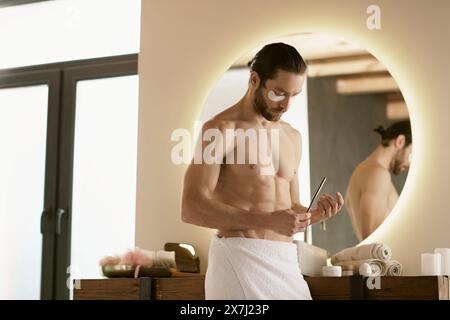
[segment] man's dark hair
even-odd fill
[[[292,72],[299,74],[303,74],[306,70],[307,66],[300,54],[294,47],[281,42],[279,43],[274,43],[266,45],[247,63],[248,67],[259,75],[261,81],[260,86],[263,86],[268,79],[272,79],[275,77],[277,69],[281,69],[285,71]]]
[[[388,146],[390,141],[397,138],[400,134],[405,136],[405,147],[409,146],[412,142],[411,126],[409,120],[405,120],[398,122],[394,123],[386,129],[382,126],[377,127],[377,128],[373,130],[381,135],[381,144],[384,146]]]

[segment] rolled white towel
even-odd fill
[[[362,260],[358,260],[340,261],[332,265],[336,265],[344,267],[345,266],[354,266],[357,273],[361,264],[366,263],[371,267],[372,271],[371,277],[372,276],[382,276],[386,275],[387,270],[387,266],[386,261],[385,261],[378,259],[366,259]]]
[[[169,268],[176,268],[175,253],[175,251],[167,251],[161,250],[156,252],[156,260],[154,266],[154,267]]]
[[[386,261],[386,275],[389,276],[401,276],[403,272],[403,268],[402,264],[395,260],[388,260],[390,261]]]
[[[334,265],[341,261],[361,260],[372,259],[376,259],[384,261],[390,260],[392,256],[392,252],[389,246],[379,243],[374,243],[370,244],[364,245],[348,248],[343,250],[337,253],[331,257],[331,263]]]

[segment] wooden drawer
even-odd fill
[[[171,278],[157,278],[153,279],[152,286],[152,299],[161,300],[205,300],[204,279],[204,275],[195,277]]]
[[[449,300],[449,278],[445,276],[417,276],[415,277],[381,277],[379,284],[380,289],[369,289],[366,284],[364,291],[365,299],[372,300],[412,300]]]
[[[307,282],[312,296],[314,300],[354,300],[363,299],[363,281],[362,277],[310,277],[304,276],[305,281]]]
[[[426,276],[394,277],[381,277],[372,279],[358,276],[336,278],[328,277],[305,277],[311,292],[313,299],[318,300],[396,300],[400,299],[404,300],[408,299],[421,300],[449,300],[449,279],[445,276]]]
[[[187,274],[182,276],[164,277],[159,278],[157,277],[125,278],[101,279],[89,279],[75,280],[74,300],[154,300],[204,300],[204,274]]]
[[[151,297],[151,278],[140,278],[136,279],[128,278],[115,278],[113,279],[97,279],[75,280],[74,283],[74,300],[149,300]]]

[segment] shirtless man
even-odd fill
[[[379,146],[374,150],[370,156],[357,166],[350,179],[346,195],[346,204],[353,228],[356,235],[360,241],[364,239],[372,233],[385,219],[392,210],[398,199],[399,195],[391,180],[391,174],[398,175],[409,168],[410,158],[412,151],[412,140],[410,122],[407,120],[392,124],[389,128],[385,129],[381,126],[374,130],[380,134],[382,140]]]
[[[298,169],[301,156],[301,137],[299,132],[280,119],[283,113],[287,111],[292,98],[301,92],[306,75],[306,65],[296,49],[283,43],[275,43],[265,46],[248,64],[250,71],[249,87],[243,98],[234,105],[217,115],[203,125],[202,134],[209,129],[219,130],[225,137],[227,129],[260,130],[268,135],[274,130],[278,130],[279,165],[273,175],[261,174],[264,165],[258,159],[258,163],[230,164],[226,162],[209,164],[192,162],[187,169],[184,182],[181,213],[184,222],[218,230],[211,243],[205,285],[206,299],[311,299],[309,291],[299,271],[297,256],[293,237],[295,233],[304,231],[308,225],[332,217],[342,208],[344,201],[339,192],[335,198],[327,194],[321,196],[316,207],[306,214],[307,208],[299,203]],[[236,154],[236,144],[225,143],[223,149],[223,155]],[[274,272],[273,281],[258,281],[258,269],[265,266],[263,278],[268,280]],[[279,274],[285,272],[280,287],[284,287],[283,293],[272,291],[279,285],[274,282],[280,281]],[[271,259],[277,255],[278,260],[273,265],[263,259]],[[248,160],[251,151],[246,143],[245,154]],[[201,149],[205,150],[209,143],[202,141]],[[292,262],[287,266],[283,264],[283,257]],[[296,273],[297,279],[289,279],[289,274]],[[271,270],[269,265],[276,269]]]

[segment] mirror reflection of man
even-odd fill
[[[398,199],[399,195],[391,180],[391,174],[398,175],[405,171],[409,168],[411,153],[412,155],[412,141],[410,121],[404,120],[393,124],[386,129],[381,126],[373,130],[381,135],[381,143],[366,159],[357,166],[351,176],[347,190],[346,197],[346,206],[356,235],[360,241],[370,235],[385,219],[392,210]]]

